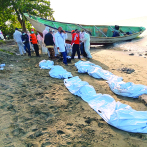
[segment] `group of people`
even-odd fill
[[[67,39],[67,35],[65,31],[62,30],[62,27],[59,27],[57,32],[55,34],[53,30],[49,30],[49,29],[47,26],[43,32],[44,43],[48,49],[50,56],[51,59],[56,59],[56,56],[58,56],[60,52],[63,57],[63,62],[66,66],[67,64],[67,53],[65,40]],[[71,46],[72,44],[72,52],[71,59],[74,59],[76,52],[78,56],[78,59],[81,59],[81,54],[86,57],[88,58],[92,58],[91,54],[90,53],[90,35],[83,30],[80,33],[80,31],[76,29],[71,31],[72,39]]]
[[[38,34],[36,38],[36,35],[33,29],[31,29],[31,33],[27,32],[29,33],[23,32],[22,34],[19,30],[18,32],[18,28],[15,29],[15,33],[13,35],[14,39],[16,42],[19,48],[20,54],[22,55],[28,53],[28,56],[31,56],[31,49],[36,52],[36,56],[41,56],[39,55],[39,51],[38,42],[41,46],[44,45],[47,47],[48,55],[51,59],[55,59],[59,57],[59,55],[60,53],[63,58],[63,62],[66,66],[67,64],[67,54],[66,45],[65,41],[67,38],[68,37],[66,32],[62,30],[62,27],[59,27],[57,32],[55,34],[55,31],[50,29],[48,28],[50,27],[45,27],[45,30],[41,33],[43,34],[43,38],[41,37],[39,33]],[[92,58],[91,54],[90,53],[90,35],[83,30],[80,33],[80,31],[76,29],[71,31],[72,38],[71,47],[72,45],[72,50],[71,59],[74,59],[76,52],[78,56],[78,59],[81,59],[81,55],[88,58]]]
[[[39,52],[38,42],[35,32],[34,34],[34,29],[31,29],[31,33],[27,32],[29,33],[24,32],[20,33],[22,32],[18,31],[18,28],[16,28],[14,33],[13,36],[13,37],[19,48],[20,55],[26,54],[27,51],[29,57],[30,55],[31,57],[31,50],[34,51],[35,51],[36,55],[36,56],[40,57]]]

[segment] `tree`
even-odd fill
[[[53,14],[54,12],[50,6],[50,1],[48,0],[0,0],[0,13],[0,17],[2,18],[4,17],[7,16],[6,19],[2,20],[4,19],[0,19],[0,21],[9,20],[13,23],[16,21],[16,17],[19,22],[24,32],[25,30],[26,32],[26,21],[27,21],[23,13],[30,13],[28,14],[39,16],[48,19],[54,20]],[[5,16],[1,16],[4,14],[2,12],[6,12],[5,15]]]

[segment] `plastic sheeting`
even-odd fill
[[[128,82],[126,83],[122,81],[118,81],[120,80],[113,78],[115,79],[112,79],[106,82],[108,83],[110,88],[114,93],[118,95],[130,97],[134,98],[138,98],[139,96],[143,94],[147,94],[147,86],[146,86],[139,84],[135,84],[131,82]]]
[[[88,61],[84,62],[85,61],[77,61],[79,62],[75,63],[75,65],[77,68],[79,73],[87,73],[91,76],[95,78],[107,80],[109,80],[113,78],[118,78],[119,80],[121,79],[122,81],[122,78],[117,76],[106,70],[103,70],[102,67],[99,66],[94,64],[95,63],[92,63]]]
[[[128,97],[137,98],[141,95],[143,94],[147,94],[147,86],[138,84],[139,85],[128,82],[126,83],[122,81],[124,79],[121,77],[119,77],[106,70],[103,70],[100,66],[96,65],[95,64],[88,61],[84,62],[85,61],[78,61],[75,65],[77,68],[79,73],[87,73],[91,76],[95,78],[107,80],[107,84],[108,83],[110,88],[115,94]]]
[[[70,78],[68,77],[73,77],[71,73],[66,71],[62,66],[56,65],[54,66],[53,66],[49,72],[49,75],[54,78],[65,79]]]
[[[86,82],[85,81],[81,81],[78,76],[69,79],[65,79],[64,82],[64,83],[67,88],[71,93],[80,97],[85,101],[109,124],[119,129],[130,132],[139,133],[147,133],[147,111],[137,111],[133,109],[128,105],[123,104],[118,101],[117,103],[114,99],[114,98],[109,95],[105,94],[104,95],[100,94],[96,94],[96,92],[94,88]]]
[[[39,62],[39,67],[42,69],[50,69],[54,66],[54,62],[49,60],[43,60]]]

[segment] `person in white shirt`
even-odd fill
[[[14,33],[13,36],[13,37],[19,48],[19,51],[22,56],[24,52],[25,55],[26,53],[26,51],[25,51],[23,43],[21,38],[22,36],[22,34],[19,30],[18,32],[18,28],[16,28]]]
[[[80,40],[84,42],[84,48],[87,55],[87,58],[92,58],[90,51],[90,35],[88,33],[84,32],[84,37]]]
[[[58,31],[55,35],[55,44],[57,47],[58,51],[62,53],[63,58],[63,62],[65,65],[69,65],[67,63],[66,53],[65,48],[66,44],[65,43],[65,39],[67,39],[67,35],[65,31],[62,30],[62,27],[60,27],[59,26]]]

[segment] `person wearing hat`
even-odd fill
[[[23,43],[21,38],[22,34],[19,30],[18,32],[18,28],[16,28],[14,33],[13,36],[13,37],[19,48],[19,51],[22,56],[24,52],[25,55],[26,53],[26,51],[25,51]]]
[[[38,42],[36,36],[34,32],[34,29],[31,29],[30,40],[30,41],[33,45],[35,50],[36,56],[40,57],[39,52]]]
[[[49,33],[46,34],[44,40],[44,44],[45,42],[46,46],[48,49],[49,50],[51,59],[55,59],[54,45],[53,37],[52,32],[50,29]]]

